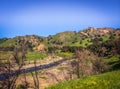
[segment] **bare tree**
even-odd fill
[[[0,66],[1,64],[0,69],[3,71],[1,72],[5,74],[4,75],[5,81],[4,79],[1,83],[0,81],[0,88],[3,89],[15,89],[16,87],[16,82],[19,77],[19,76],[21,72],[22,66],[23,68],[25,58],[26,50],[26,41],[24,39],[18,38],[17,44],[16,45],[14,49],[14,51],[12,57],[11,57],[8,59],[6,65],[5,63],[1,63]]]
[[[88,50],[84,49],[80,49],[82,50],[77,50],[76,53],[77,60],[76,60],[71,63],[75,71],[75,75],[76,74],[78,78],[85,76],[87,76],[93,74],[94,74],[93,65],[93,61],[95,61],[98,57]]]
[[[89,50],[84,49],[80,50],[77,50],[76,53],[77,60],[75,60],[72,62],[71,63],[72,66],[74,71],[75,71],[75,73],[79,79],[81,77],[90,75],[95,74],[101,73],[107,71],[109,68],[107,64],[105,64],[102,58],[97,56],[98,55],[95,55],[91,52]]]
[[[93,65],[93,68],[94,72],[93,70],[94,74],[97,74],[105,72],[109,70],[110,68],[110,66],[105,63],[102,58],[98,57],[100,58],[95,59],[97,60],[92,61]]]
[[[39,89],[39,83],[38,72],[36,70],[36,60],[34,60],[34,62],[35,72],[33,72],[35,73],[31,72],[32,78],[33,76],[34,85],[34,89]]]
[[[14,69],[12,65],[9,60],[8,60],[7,64],[1,63],[0,64],[0,71],[2,71],[2,75],[4,72],[4,76],[5,80],[1,81],[0,84],[0,89],[15,89],[16,85],[15,84],[18,77],[17,73],[16,76],[14,76],[10,78],[8,77],[10,77],[13,70]]]

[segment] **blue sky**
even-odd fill
[[[0,38],[5,37],[14,37],[20,35],[27,35],[34,34],[42,36],[46,36],[51,35],[68,30],[77,31],[90,27],[105,27],[120,28],[120,5],[120,0],[0,0]]]

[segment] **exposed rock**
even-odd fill
[[[37,48],[37,51],[41,52],[45,52],[45,45],[44,44],[40,44]]]
[[[100,36],[105,35],[103,36],[108,36],[109,34],[110,33],[114,31],[114,29],[112,28],[95,28],[91,27],[87,29],[80,32],[82,34],[88,37],[92,37],[100,35]]]

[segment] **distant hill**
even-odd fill
[[[89,27],[89,28],[82,30],[78,32],[72,31],[67,31],[55,34],[56,35],[51,35],[47,37],[43,37],[34,35],[18,36],[13,38],[4,38],[0,39],[0,51],[3,48],[12,48],[10,47],[14,48],[14,46],[15,46],[18,39],[18,38],[22,38],[27,41],[28,41],[32,48],[36,48],[38,46],[42,43],[43,44],[47,47],[51,47],[62,48],[64,46],[77,46],[86,47],[93,44],[95,39],[99,40],[103,42],[108,40],[112,38],[113,37],[120,37],[120,29],[108,28],[97,28]]]
[[[3,43],[9,39],[10,38],[1,38],[0,40],[0,44]]]

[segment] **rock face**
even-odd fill
[[[114,29],[110,28],[98,28],[98,31],[100,35],[102,35],[109,34],[109,33],[114,31]]]
[[[40,44],[37,48],[37,51],[41,52],[45,52],[45,45],[44,44]]]
[[[84,30],[80,32],[80,33],[89,37],[93,36],[91,37],[98,35],[102,36],[102,35],[106,36],[115,31],[114,30],[113,28],[95,28],[91,27],[89,28]]]
[[[120,29],[117,29],[114,34],[117,36],[120,36]]]
[[[26,40],[30,42],[31,43],[33,44],[31,45],[38,46],[40,42],[42,42],[44,38],[42,37],[41,37],[34,35],[28,35],[24,36],[20,36],[22,37]]]

